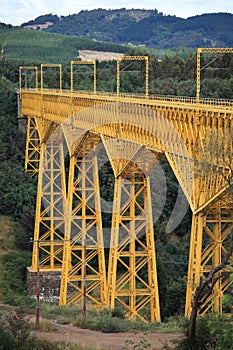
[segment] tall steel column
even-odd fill
[[[64,233],[65,229],[64,224],[64,211],[66,187],[65,182],[64,155],[63,146],[63,138],[60,132],[56,133],[45,142],[41,142],[40,157],[40,163],[38,177],[36,212],[34,236],[33,254],[32,261],[32,270],[36,271],[38,256],[40,252],[40,269],[49,270],[61,270],[62,264],[64,237]]]
[[[118,306],[123,307],[130,318],[134,320],[139,319],[145,321],[160,321],[160,314],[155,251],[152,211],[150,184],[149,177],[145,177],[142,172],[134,170],[126,177],[118,176],[115,180],[114,199],[112,221],[112,226],[108,274],[108,303],[111,308]],[[150,315],[148,319],[147,315]]]
[[[60,294],[60,304],[63,305],[71,303],[82,303],[85,293],[85,298],[97,306],[102,307],[106,304],[106,278],[104,248],[100,202],[100,196],[97,160],[96,156],[90,157],[86,156],[77,158],[75,154],[71,156],[70,163],[68,191],[68,212],[66,226],[65,246],[64,253]]]
[[[209,205],[209,207],[193,216],[191,236],[190,253],[189,264],[185,314],[188,318],[191,313],[193,296],[201,280],[205,278],[210,270],[221,263],[226,254],[229,243],[229,238],[233,228],[232,203],[231,195],[229,194]],[[220,314],[222,313],[222,304],[223,294],[233,283],[229,275],[226,275],[227,268],[223,268],[212,280],[213,286],[209,285],[209,292],[204,294],[201,303],[199,313],[203,315],[210,311]],[[233,260],[233,254],[230,259],[231,263]]]

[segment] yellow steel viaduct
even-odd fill
[[[43,87],[43,71],[47,65],[41,65],[41,82],[38,88],[37,67],[20,67],[20,117],[27,117],[26,160],[26,169],[33,174],[38,172],[38,183],[32,264],[32,270],[36,271],[38,264],[41,271],[61,271],[60,304],[80,303],[85,295],[89,303],[101,308],[121,306],[132,320],[138,318],[144,321],[160,321],[160,309],[156,263],[156,246],[154,236],[152,202],[158,199],[151,197],[150,177],[161,158],[165,155],[187,199],[193,214],[191,231],[185,314],[190,316],[195,289],[212,268],[220,264],[226,255],[233,224],[233,199],[229,186],[232,176],[233,102],[228,100],[200,99],[200,55],[205,49],[198,49],[197,62],[197,94],[195,98],[150,95],[148,89],[148,57],[120,57],[117,63],[117,94],[96,92],[96,78],[92,92],[74,91],[72,68],[77,62],[71,62],[71,90],[64,90],[61,86],[56,90]],[[106,231],[102,224],[102,204],[99,177],[98,153],[103,146],[115,175],[114,194],[111,204],[111,229]],[[129,95],[120,93],[120,63],[122,59],[144,60],[146,65],[146,87],[144,95]],[[232,282],[224,267],[203,299],[198,313],[204,315],[208,312],[222,313],[222,301],[224,293],[231,287]],[[30,89],[22,86],[22,74],[25,69],[35,69],[36,85]],[[217,52],[233,52],[233,49],[208,49]],[[183,215],[182,210],[176,209],[175,216]],[[95,62],[83,62],[83,64],[93,64],[95,77]],[[61,65],[53,65],[59,68],[61,74]]]

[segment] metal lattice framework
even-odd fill
[[[145,310],[148,308],[149,319],[152,321],[160,321],[160,313],[155,250],[153,224],[150,185],[149,178],[145,178],[145,175],[133,169],[125,179],[120,176],[116,179],[114,195],[115,194],[113,211],[112,226],[109,260],[108,281],[109,286],[108,293],[108,301],[111,308],[118,306],[123,306],[130,318],[134,320],[138,318],[144,321],[148,320]]]
[[[226,242],[233,228],[232,211],[232,199],[230,193],[226,193],[218,200],[213,203],[193,217],[191,239],[189,267],[187,291],[186,304],[186,315],[189,315],[191,311],[192,299],[196,288],[199,284],[201,279],[205,277],[213,266],[219,265],[226,254],[227,253]],[[232,281],[229,275],[225,277],[223,273],[221,278],[218,279],[215,285],[212,293],[205,295],[201,301],[202,305],[199,313],[204,315],[207,311],[212,311],[218,314],[222,312],[222,301],[223,293],[232,285]],[[233,256],[230,260],[233,261]]]
[[[40,154],[40,138],[38,130],[36,118],[31,118],[29,115],[27,125],[26,146],[25,163],[25,170],[33,175],[37,172],[39,168]]]
[[[65,177],[63,143],[63,136],[55,129],[52,137],[45,142],[41,144],[40,155],[40,165],[38,175],[38,185],[36,211],[36,216],[34,236],[33,254],[32,265],[32,269],[35,270],[37,265],[39,251],[41,251],[40,265],[42,269],[53,270],[61,270],[62,266],[64,237],[65,207],[66,188],[65,181]]]
[[[80,303],[83,299],[83,293],[94,304],[99,307],[106,305],[106,274],[103,235],[102,228],[98,173],[97,159],[95,154],[91,156],[85,155],[89,146],[85,147],[85,143],[83,143],[80,148],[73,149],[74,153],[71,154],[68,187],[68,195],[67,202],[68,206],[67,215],[64,256],[62,270],[60,297],[60,304],[64,305],[67,303]],[[87,143],[99,141],[96,135],[87,134],[85,137]],[[67,293],[70,288],[70,294]]]
[[[189,266],[186,301],[186,316],[190,315],[193,295],[201,280],[213,266],[218,265],[225,256],[230,233],[233,227],[233,201],[225,180],[231,177],[230,169],[213,156],[211,162],[217,167],[222,166],[224,177],[213,168],[208,172],[197,170],[193,164],[193,159],[199,159],[208,153],[205,147],[205,141],[216,135],[216,145],[233,129],[233,101],[201,99],[198,93],[196,98],[157,96],[139,96],[92,92],[78,92],[59,89],[59,91],[44,89],[42,84],[41,90],[20,88],[21,115],[28,118],[26,157],[27,169],[33,173],[38,172],[38,189],[32,267],[35,271],[39,252],[43,257],[40,262],[42,270],[62,270],[60,297],[60,303],[81,302],[84,290],[89,301],[100,307],[121,305],[132,319],[138,318],[144,320],[160,321],[158,288],[151,202],[150,181],[151,170],[157,165],[162,156],[166,156],[185,194],[193,213],[190,246]],[[114,198],[112,210],[112,223],[109,258],[109,265],[105,267],[106,259],[104,247],[105,239],[102,228],[99,179],[96,147],[100,142],[104,145],[115,176]],[[201,314],[211,311],[222,312],[222,297],[232,283],[223,271],[221,277],[200,307]],[[65,179],[64,162],[64,146],[68,148],[69,160],[69,179]],[[226,148],[232,152],[228,144]]]

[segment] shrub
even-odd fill
[[[217,317],[214,315],[208,315],[204,317],[198,317],[196,325],[196,337],[199,350],[223,350],[232,349],[233,340],[232,323],[232,319],[225,317]],[[163,349],[166,350],[172,349],[175,350],[185,350],[189,349],[189,342],[187,336],[184,335],[184,337],[177,339],[171,341],[172,344],[170,348],[168,344],[166,344]],[[187,323],[184,329],[184,334],[188,333],[187,332]]]
[[[125,313],[123,309],[118,307],[115,307],[115,308],[111,310],[112,316],[113,317],[117,317],[121,319],[125,319]]]
[[[44,340],[39,339],[30,335],[31,328],[29,323],[23,318],[23,314],[19,312],[14,312],[13,309],[7,310],[2,309],[0,317],[0,350],[15,350],[13,349],[22,350],[77,350],[80,348],[75,345],[57,342],[51,342]],[[47,324],[46,328],[49,326]]]
[[[3,283],[1,283],[1,293],[3,297],[3,302],[7,304],[16,305],[14,306],[20,305],[27,295],[26,280],[26,266],[29,266],[31,261],[31,254],[28,252],[22,252],[12,251],[2,256],[2,271],[1,276]]]
[[[8,314],[2,314],[0,317],[0,340],[1,340],[0,344],[0,349],[3,350],[15,349],[22,350],[26,348],[25,345],[27,344],[30,333],[30,330],[27,323],[23,318],[22,315],[14,312],[12,312]]]
[[[97,318],[96,325],[96,330],[100,330],[104,333],[111,333],[126,332],[129,328],[129,321],[120,319],[120,318],[110,316],[106,315],[102,315]]]

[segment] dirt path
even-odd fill
[[[118,56],[123,56],[123,54],[122,53],[110,52],[106,52],[90,50],[78,50],[79,52],[79,57],[80,57],[82,61],[94,60],[105,61],[112,60],[116,60]]]
[[[178,337],[180,335],[170,334],[161,334],[157,333],[145,335],[144,333],[140,332],[136,334],[132,332],[120,333],[103,333],[87,329],[83,329],[76,327],[68,325],[61,325],[53,323],[57,330],[48,332],[42,331],[37,332],[37,337],[51,341],[61,341],[78,344],[85,347],[93,347],[100,349],[104,349],[121,350],[125,347],[126,349],[126,340],[132,340],[133,344],[127,346],[127,349],[133,349],[133,345],[139,344],[144,338],[147,342],[151,344],[150,350],[161,350],[165,342]]]

